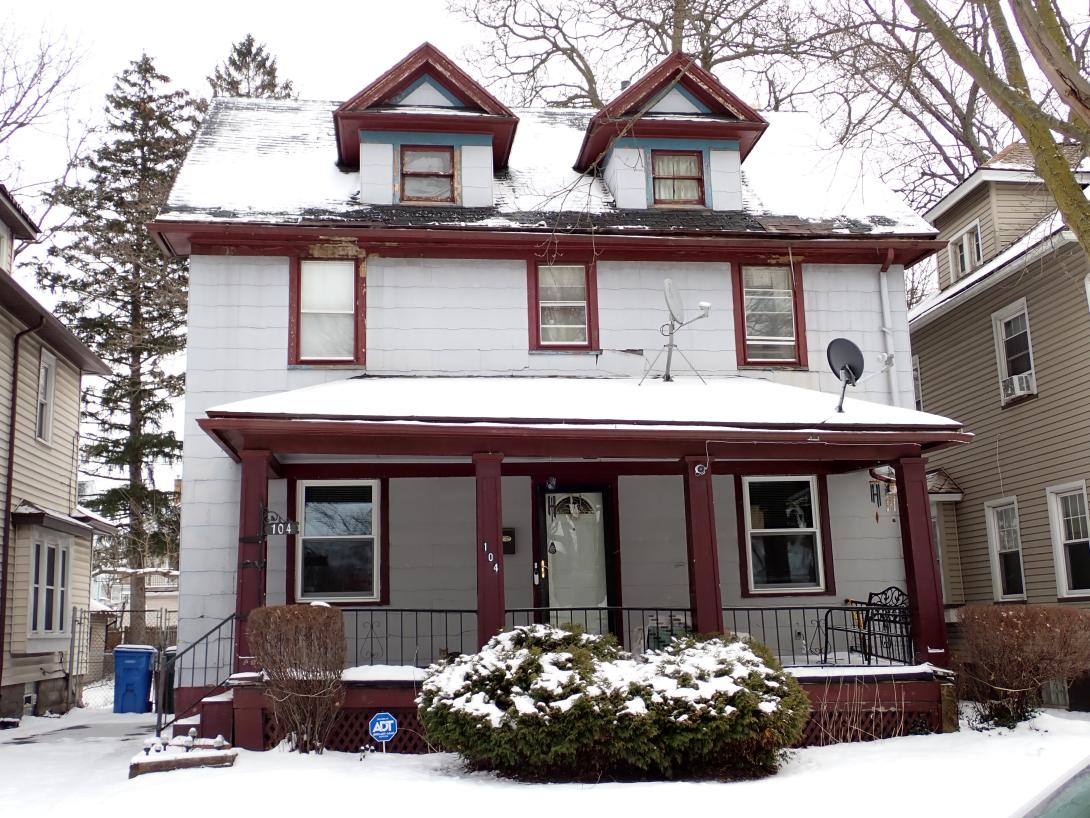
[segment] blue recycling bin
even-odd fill
[[[113,713],[146,713],[152,710],[150,697],[153,671],[157,651],[155,647],[144,645],[119,645],[114,649],[115,679]]]

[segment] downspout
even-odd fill
[[[897,384],[895,350],[887,275],[894,258],[894,251],[891,247],[887,253],[879,272],[879,288],[882,316],[882,330],[887,367],[886,372],[890,404],[894,406],[900,406],[900,396]]]
[[[13,526],[11,521],[15,442],[16,428],[20,345],[23,336],[38,331],[44,325],[45,317],[41,315],[37,324],[21,331],[14,336],[12,354],[11,403],[10,407],[5,484],[5,495],[2,521],[3,525],[2,550],[0,557],[0,685],[3,677],[6,633],[7,587],[11,533]]]

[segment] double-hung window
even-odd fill
[[[56,371],[56,359],[54,355],[42,348],[39,366],[38,385],[35,419],[35,435],[40,441],[47,443],[51,442]]]
[[[799,281],[790,266],[741,266],[740,285],[735,288],[736,299],[742,309],[736,311],[736,319],[739,323],[738,341],[740,349],[740,363],[747,365],[805,365],[803,335],[800,316],[797,309]]]
[[[454,190],[454,152],[452,147],[414,146],[402,146],[400,156],[401,178],[401,201],[413,203],[451,203],[455,201]]]
[[[918,356],[914,355],[911,360],[912,364],[912,372],[914,403],[914,409],[917,411],[924,411],[922,391],[922,381],[920,368],[920,364]]]
[[[681,205],[705,205],[702,153],[698,151],[670,151],[652,150],[651,155],[653,195],[654,204]]]
[[[992,318],[1001,391],[1001,400],[1003,404],[1037,393],[1027,301],[1023,298],[992,314]]]
[[[300,600],[360,601],[378,601],[381,595],[380,580],[380,483],[376,481],[301,482],[297,485],[301,531],[298,539],[296,596]]]
[[[35,536],[32,548],[30,612],[30,633],[39,635],[61,633],[66,630],[67,616],[69,572],[69,546],[57,538]]]
[[[542,349],[588,349],[593,345],[594,333],[592,278],[587,264],[537,264],[536,269],[536,282],[531,283],[536,295],[536,314],[532,317],[536,337],[531,338],[532,346]]]
[[[353,260],[313,260],[305,259],[298,262],[298,281],[294,291],[297,301],[296,330],[292,345],[292,363],[362,364],[363,346],[357,312],[362,309],[362,301],[357,286],[357,262]]]
[[[1060,596],[1090,594],[1090,524],[1085,483],[1080,482],[1047,488],[1049,512]]]
[[[822,542],[817,478],[810,476],[788,477],[743,477],[743,506],[747,554],[749,590],[754,593],[769,592],[787,593],[825,590],[823,549],[828,546]]]
[[[955,281],[963,277],[982,264],[982,250],[980,230],[979,224],[974,224],[951,240],[948,247],[951,276]]]
[[[987,502],[985,506],[988,537],[992,555],[994,595],[996,599],[1021,599],[1025,597],[1022,551],[1017,500],[1013,496]]]

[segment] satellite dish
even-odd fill
[[[836,411],[842,413],[846,390],[849,384],[853,386],[857,385],[864,371],[864,357],[862,352],[854,342],[844,338],[837,338],[830,342],[827,348],[827,358],[832,371],[842,383],[841,395]]]
[[[679,293],[674,286],[672,279],[668,278],[664,280],[664,292],[665,300],[671,319],[678,324],[685,324],[685,309]]]

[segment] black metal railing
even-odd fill
[[[376,665],[400,665],[425,667],[449,655],[475,652],[477,648],[477,611],[470,609],[415,609],[374,607],[376,608],[342,608],[345,621],[347,666]]]
[[[664,647],[676,637],[691,633],[691,611],[687,608],[666,608],[604,606],[600,607],[564,607],[507,609],[505,623],[508,628],[537,623],[559,626],[576,625],[589,633],[613,634],[624,649],[637,654]]]
[[[232,613],[199,638],[176,653],[162,652],[159,660],[155,698],[156,708],[156,735],[160,735],[162,730],[194,711],[200,698],[183,708],[175,707],[174,688],[204,688],[206,696],[225,690],[233,672],[236,613]]]

